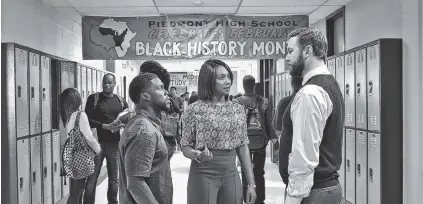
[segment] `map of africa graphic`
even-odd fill
[[[99,26],[95,25],[92,26],[90,32],[90,38],[93,44],[103,47],[108,53],[112,48],[114,48],[118,57],[124,57],[131,45],[130,41],[136,36],[136,33],[130,30],[126,22],[120,21],[116,21],[111,18],[104,20]]]

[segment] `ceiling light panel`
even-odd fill
[[[142,7],[154,6],[154,4],[152,0],[65,0],[71,5],[74,7],[135,7],[133,6]]]
[[[263,6],[267,7],[278,6],[310,6],[321,5],[327,0],[245,0],[242,2],[242,6]]]
[[[236,12],[237,7],[159,7],[159,11],[162,13],[169,14],[232,14]]]
[[[304,14],[309,14],[319,6],[296,6],[276,7],[245,7],[243,6],[239,8],[238,14],[247,14],[251,13],[252,14],[258,14],[275,13],[273,14],[281,13]]]
[[[83,14],[81,15],[90,16],[117,16],[121,17],[138,16],[144,16],[159,15],[156,10],[155,7],[118,7],[98,8],[90,8],[85,7],[81,8],[75,8],[78,10]]]
[[[162,7],[186,7],[195,6],[195,2],[198,1],[198,2],[202,1],[204,7],[236,7],[240,4],[240,0],[155,0],[157,6]]]

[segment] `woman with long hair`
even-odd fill
[[[237,170],[235,161],[237,156],[240,158],[242,166],[246,174],[248,184],[247,197],[246,199],[247,203],[254,203],[256,196],[254,178],[248,146],[249,142],[247,135],[247,126],[244,108],[239,104],[225,100],[225,95],[229,94],[230,88],[233,82],[233,75],[228,65],[219,60],[207,60],[202,66],[199,73],[199,80],[198,89],[199,100],[190,105],[183,116],[182,120],[184,129],[183,130],[181,144],[184,156],[192,160],[189,174],[187,194],[188,204],[243,204],[243,192],[240,177]]]
[[[92,134],[87,115],[83,112],[80,112],[79,109],[82,103],[80,95],[76,89],[72,88],[68,88],[61,93],[59,97],[60,113],[62,121],[67,132],[68,135],[74,128],[79,126],[80,131],[86,140],[88,144],[96,154],[100,153],[101,149],[99,144]],[[80,203],[81,197],[85,188],[86,178],[78,179],[74,179],[70,178],[70,194],[68,199],[67,204],[76,204]]]

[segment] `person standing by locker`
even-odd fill
[[[101,154],[95,157],[95,170],[93,174],[88,177],[84,195],[84,204],[95,204],[95,197],[97,182],[104,159],[105,157],[107,162],[108,182],[108,188],[107,197],[110,204],[118,204],[118,197],[117,197],[119,181],[119,149],[120,131],[116,131],[121,127],[112,124],[120,113],[124,110],[128,108],[128,104],[119,96],[113,93],[116,83],[116,77],[112,74],[109,73],[104,75],[102,85],[104,90],[100,93],[96,93],[89,96],[85,107],[85,111],[90,121],[91,128],[96,128],[99,142],[102,150]]]
[[[344,122],[344,114],[345,110],[343,97],[336,79],[331,74],[324,62],[327,51],[327,39],[319,30],[312,28],[301,28],[291,32],[288,36],[288,41],[286,61],[291,66],[290,75],[303,77],[303,86],[297,93],[289,105],[283,117],[283,127],[280,141],[279,162],[279,171],[286,186],[285,195],[285,204],[340,204],[342,196],[342,188],[338,180],[339,175],[337,171],[339,170],[342,162],[342,133]]]

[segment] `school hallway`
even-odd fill
[[[187,184],[190,164],[190,160],[184,157],[181,152],[176,152],[171,160],[171,164],[173,183],[174,189],[173,200],[173,204],[186,204],[187,200]],[[267,148],[267,155],[265,167],[266,191],[266,204],[283,204],[283,195],[285,188],[278,171],[278,166],[270,161],[270,148]],[[107,204],[107,192],[108,182],[107,178],[97,187],[96,200],[96,204]]]

